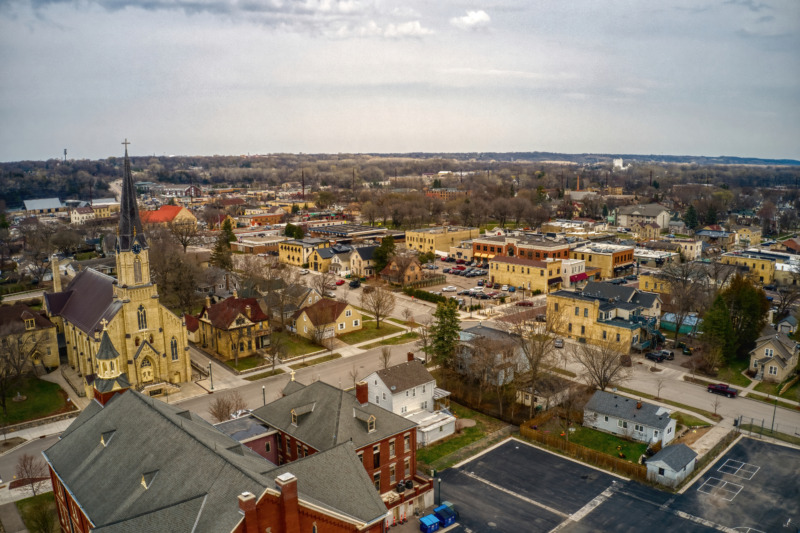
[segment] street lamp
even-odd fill
[[[776,412],[778,401],[778,396],[776,393],[775,399],[772,422],[771,429],[771,436],[775,437],[774,436],[774,429]]]
[[[265,386],[262,385],[262,395],[263,405],[267,404],[266,403],[266,399]]]
[[[472,313],[473,309],[472,300],[473,300],[471,296],[470,297],[470,318],[472,318]]]
[[[213,378],[212,365],[210,361],[208,365],[209,370],[210,384],[210,388],[213,392],[214,389],[213,382]]]

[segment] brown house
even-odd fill
[[[268,347],[270,331],[268,317],[262,310],[255,298],[239,298],[235,295],[215,304],[211,304],[209,298],[197,317],[199,324],[199,331],[195,334],[202,346],[207,347],[219,354],[223,360],[230,360],[237,356],[244,357],[256,354],[259,349]]]
[[[419,261],[414,257],[401,256],[393,259],[379,274],[380,278],[386,281],[404,286],[414,282],[422,280],[424,277],[423,270]]]

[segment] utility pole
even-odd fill
[[[66,164],[67,158],[67,150],[65,147],[64,152],[64,161]]]
[[[304,174],[304,170],[301,170],[301,174],[302,194],[302,200],[304,204],[304,209],[305,207],[305,189]]]

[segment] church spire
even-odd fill
[[[136,196],[136,192],[133,181],[130,163],[128,155],[127,145],[130,144],[127,139],[121,144],[125,145],[124,171],[120,204],[120,216],[117,240],[117,247],[118,251],[130,251],[136,242],[142,248],[146,248],[147,245],[138,211]]]

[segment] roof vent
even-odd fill
[[[142,475],[141,483],[145,490],[149,489],[153,482],[159,471],[155,470]]]
[[[110,430],[112,431],[108,431],[101,434],[101,444],[105,447],[108,445],[111,439],[115,433],[115,430]]]

